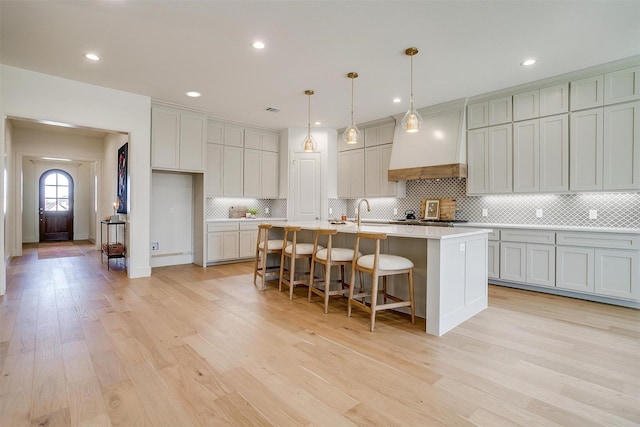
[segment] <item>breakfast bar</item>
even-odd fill
[[[324,228],[336,228],[345,247],[352,246],[357,232],[386,233],[388,238],[383,249],[385,253],[403,256],[413,261],[415,268],[415,285],[416,315],[426,319],[426,333],[433,335],[440,336],[485,309],[488,303],[487,268],[487,246],[489,229],[466,229],[383,224],[357,226],[355,223],[333,224],[327,221],[271,221],[274,228],[283,228],[287,226],[298,226],[309,233],[303,239],[310,241],[313,230]],[[362,252],[368,252],[366,246]]]

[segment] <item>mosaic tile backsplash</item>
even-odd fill
[[[407,181],[406,198],[370,198],[371,212],[363,211],[361,217],[366,218],[404,218],[405,210],[414,210],[419,216],[421,200],[425,198],[456,198],[456,219],[479,223],[489,223],[588,227],[640,228],[640,193],[614,193],[546,194],[472,196],[466,196],[466,179],[450,179]],[[258,209],[258,216],[275,217],[287,217],[287,204],[285,199],[268,200],[258,199],[217,199],[207,199],[207,218],[228,218],[228,207],[236,205],[244,205]],[[354,217],[358,199],[328,199],[328,206],[332,211],[328,218],[338,218],[344,213],[349,217]],[[597,210],[597,219],[589,219],[589,210]],[[542,209],[543,218],[536,218],[536,209]],[[487,209],[487,217],[482,216],[482,209]],[[269,214],[264,214],[267,207],[271,210]],[[394,207],[399,214],[393,214]]]

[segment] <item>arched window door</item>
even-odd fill
[[[47,171],[41,175],[39,183],[39,214],[40,228],[39,238],[40,242],[73,240],[73,179],[67,172],[56,169],[52,169]]]

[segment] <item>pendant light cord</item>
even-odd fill
[[[352,87],[351,112],[351,125],[354,126],[354,78],[352,77],[351,79],[352,83]]]
[[[311,94],[309,94],[308,97],[308,136],[310,136],[310,102]]]
[[[414,103],[413,86],[413,55],[411,55],[410,58],[410,106],[412,110],[413,108]]]

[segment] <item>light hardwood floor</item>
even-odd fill
[[[253,287],[250,263],[204,268],[190,265],[154,269],[152,277],[130,280],[114,263],[109,273],[98,252],[80,245],[85,256],[39,260],[35,248],[26,246],[23,256],[12,260],[8,268],[8,293],[0,299],[0,425],[10,427],[28,425],[97,425],[156,426],[227,425],[396,425],[401,426],[454,425],[631,426],[640,424],[640,311],[572,299],[491,286],[489,308],[440,338],[424,334],[424,320],[412,326],[405,315],[380,312],[374,333],[369,332],[367,313],[356,311],[347,319],[345,300],[334,300],[325,316],[321,297],[308,304],[306,288],[295,288],[293,302],[273,284],[264,292]]]

